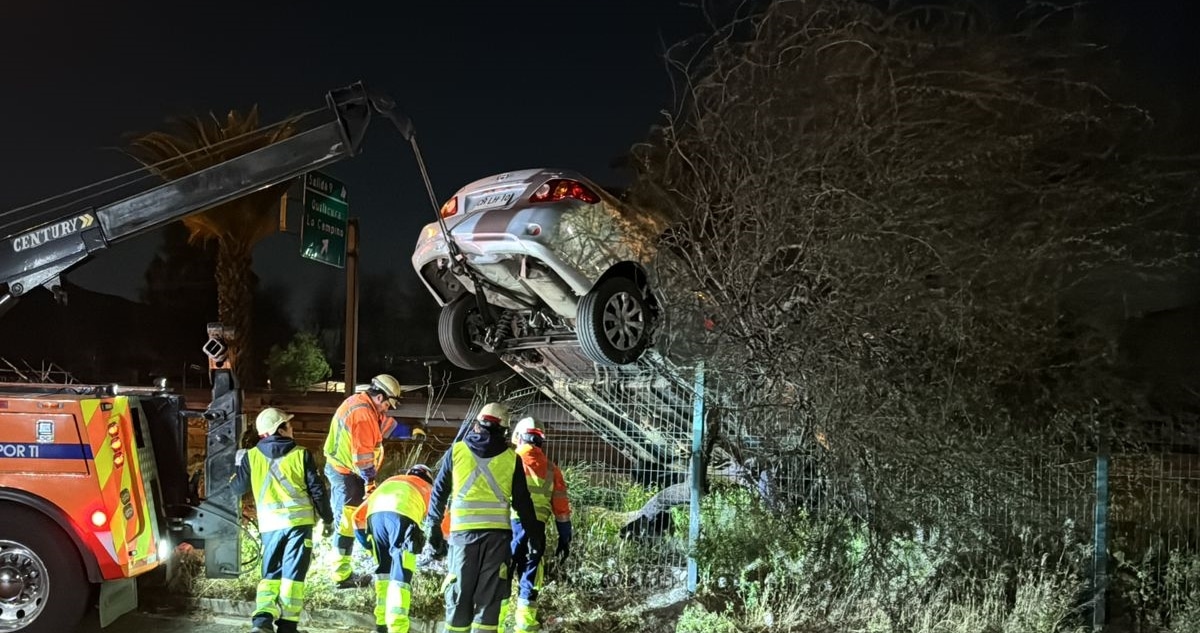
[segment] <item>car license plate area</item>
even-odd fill
[[[505,207],[509,205],[514,197],[516,192],[509,192],[486,194],[472,200],[471,209],[472,212]]]

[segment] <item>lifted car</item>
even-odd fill
[[[587,358],[600,365],[624,365],[636,362],[652,342],[660,304],[653,291],[651,262],[658,228],[654,219],[633,209],[576,172],[557,169],[534,169],[498,174],[472,182],[455,193],[440,209],[440,219],[422,229],[412,259],[415,270],[442,308],[439,323],[439,341],[448,359],[459,367],[476,370],[496,365],[499,354],[521,354],[526,361],[537,359],[537,349],[577,342]]]

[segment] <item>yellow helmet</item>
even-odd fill
[[[389,398],[398,399],[402,396],[402,390],[400,384],[393,376],[386,374],[380,374],[371,379],[371,387],[380,391]]]
[[[511,415],[507,406],[500,403],[493,402],[485,405],[480,411],[476,418],[476,420],[487,425],[493,425],[503,427],[508,427]]]
[[[540,429],[544,430],[543,426],[536,419],[531,416],[527,416],[518,421],[513,428],[510,440],[512,444],[516,445],[521,435],[531,429]]]
[[[274,434],[279,427],[293,418],[293,414],[288,414],[277,408],[269,407],[262,410],[256,418],[255,423],[256,430],[260,437],[264,437]]]

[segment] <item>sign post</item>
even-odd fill
[[[304,177],[303,203],[304,215],[301,228],[301,253],[302,257],[338,268],[344,268],[347,254],[347,227],[349,215],[346,188],[343,183],[318,172],[309,172]]]
[[[301,225],[301,253],[302,257],[338,268],[344,268],[346,272],[346,310],[344,330],[345,394],[354,394],[357,376],[358,278],[357,220],[349,218],[346,186],[339,181],[319,172],[310,172],[304,175],[303,202],[304,216]]]

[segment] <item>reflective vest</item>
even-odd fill
[[[531,465],[523,462],[523,466],[531,499],[533,504],[536,518],[543,523],[547,522],[552,513],[552,497],[554,493],[554,466],[547,462],[545,472],[539,475]],[[510,518],[516,520],[518,516],[514,509]]]
[[[450,508],[451,522],[450,532],[493,529],[511,530],[510,520],[513,473],[517,465],[517,457],[511,448],[491,458],[477,457],[465,443],[460,441],[452,445],[452,472],[454,487]]]
[[[363,415],[362,409],[368,409],[374,429],[378,429],[378,415],[373,403],[365,393],[360,393],[345,400],[333,416],[323,450],[326,459],[337,471],[348,474],[352,472],[362,474],[364,470],[376,466],[377,449],[382,446],[371,437],[371,441],[359,442],[365,446],[360,449],[367,452],[365,445],[370,444],[369,452],[354,453],[355,443],[352,433],[371,433],[371,429],[359,428],[367,425],[349,423],[353,413],[357,417]]]
[[[356,518],[359,529],[365,529],[366,517],[379,512],[395,512],[420,525],[426,515],[433,486],[418,477],[409,475],[401,475],[387,479],[374,490],[360,509],[362,516],[361,522]]]
[[[282,457],[271,459],[260,450],[254,449],[247,452],[251,474],[251,481],[256,507],[259,531],[264,532],[316,524],[313,504],[305,485],[304,448],[296,447]]]

